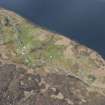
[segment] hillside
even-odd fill
[[[0,63],[1,61],[0,70],[0,104],[5,105],[50,105],[89,105],[104,105],[105,85],[105,62],[103,58],[96,52],[76,42],[69,38],[63,36],[56,33],[51,32],[36,25],[34,25],[15,13],[1,8],[0,11]],[[4,79],[5,75],[7,77]]]

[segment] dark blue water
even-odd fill
[[[55,31],[59,33],[63,34],[68,37],[70,37],[87,46],[91,48],[96,50],[98,52],[105,58],[105,0],[0,0],[0,6],[7,8],[16,12],[25,17],[36,24],[43,26],[49,29],[50,30]]]

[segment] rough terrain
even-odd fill
[[[56,33],[53,33],[36,25],[34,25],[15,13],[1,8],[0,11],[0,68],[0,105],[104,105],[105,101],[105,62],[103,58],[99,54],[92,50],[70,39]]]
[[[0,65],[0,105],[104,105],[105,101],[105,97],[101,95],[96,92],[89,92],[86,85],[79,80],[71,76],[68,76],[60,74],[53,73],[46,76],[43,76],[39,74],[34,74],[27,72],[29,71],[21,67],[17,66],[17,68],[15,64],[7,64],[5,63]]]

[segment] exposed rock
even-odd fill
[[[24,69],[17,68],[17,70],[15,64],[4,64],[6,65],[2,65],[0,69],[0,105],[104,105],[105,101],[105,96],[102,95],[97,92],[89,91],[87,90],[88,86],[79,80],[74,77],[70,76],[67,76],[63,74],[57,74],[55,73],[49,74],[46,76],[42,76],[38,74],[29,74],[28,75],[27,70],[21,71]],[[13,75],[10,75],[11,74]]]

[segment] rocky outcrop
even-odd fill
[[[0,65],[0,105],[104,105],[105,101],[105,97],[102,95],[96,92],[94,92],[88,91],[87,86],[87,85],[83,83],[79,80],[74,77],[65,75],[63,74],[55,74],[57,73],[48,74],[47,76],[43,76],[39,74],[35,73],[35,74],[28,73],[28,70],[23,68],[23,67],[16,66],[15,64],[7,64],[5,63]]]

